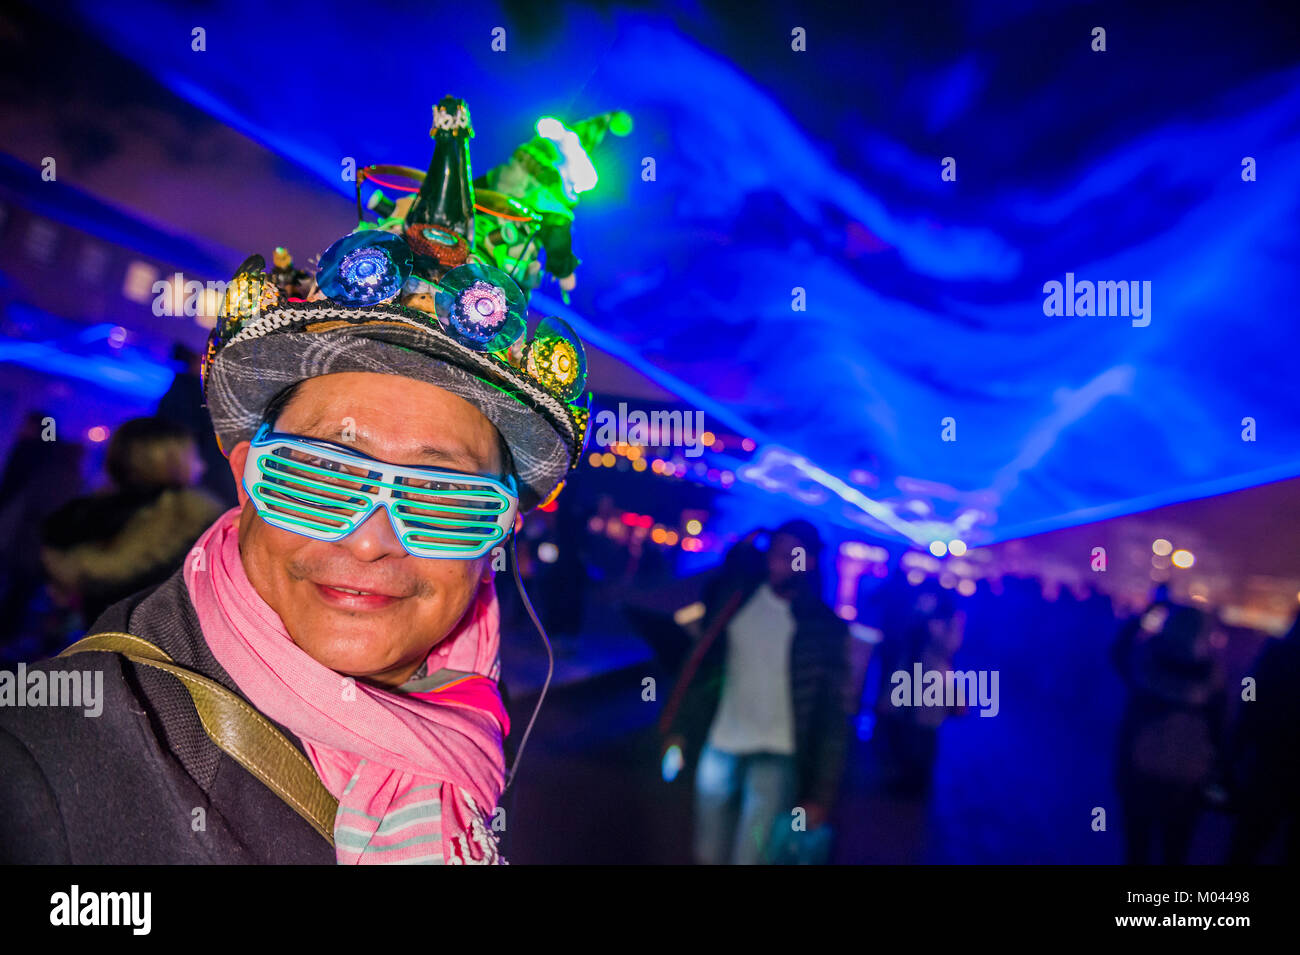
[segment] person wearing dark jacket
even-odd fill
[[[1118,734],[1117,786],[1123,808],[1127,863],[1184,865],[1203,806],[1205,787],[1211,782],[1222,730],[1223,685],[1210,648],[1210,619],[1199,609],[1172,603],[1162,594],[1144,613],[1123,625],[1112,649],[1113,658],[1130,692]]]
[[[817,530],[807,521],[789,521],[771,533],[766,553],[755,546],[756,530],[732,548],[706,592],[702,632],[660,717],[665,751],[678,746],[686,763],[695,764],[695,859],[700,864],[750,864],[772,861],[774,827],[789,825],[795,832],[814,832],[827,822],[838,793],[848,739],[844,689],[847,672],[847,627],[821,598],[819,566],[821,543]]]
[[[205,468],[191,435],[183,427],[163,418],[135,418],[122,423],[111,436],[104,465],[113,486],[103,492],[75,499],[56,511],[44,524],[41,556],[54,597],[80,611],[83,626],[93,623],[109,605],[169,578],[197,538],[225,508],[197,485]]]
[[[484,265],[446,266],[408,246],[434,227],[417,221],[404,230],[357,229],[325,249],[307,300],[290,301],[257,255],[246,260],[230,283],[201,368],[205,397],[240,503],[217,517],[186,553],[180,569],[152,592],[113,605],[60,657],[0,674],[0,862],[77,864],[239,862],[370,864],[498,864],[509,718],[500,694],[500,620],[494,582],[523,512],[553,498],[580,457],[589,420],[582,344],[563,321],[542,322],[528,338],[525,298],[508,274]],[[468,113],[457,99],[445,98],[435,109],[435,147],[468,183]],[[437,222],[446,221],[436,202],[452,195],[433,174],[420,187]],[[457,208],[472,209],[472,195],[455,194]],[[491,352],[529,357],[511,363]]]
[[[40,710],[0,707],[0,863],[86,864],[334,864],[336,852],[298,813],[208,738],[194,703],[175,677],[114,654],[83,653],[26,667],[27,682],[42,672],[51,686],[57,673],[74,672],[95,691],[80,707],[46,706]],[[91,628],[92,633],[127,632],[156,644],[181,666],[209,678],[246,699],[209,650],[180,572],[161,585],[113,605]],[[302,739],[276,724],[301,753]]]

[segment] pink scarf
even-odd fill
[[[280,618],[258,594],[245,574],[238,547],[239,507],[223,514],[199,539],[184,567],[184,578],[204,636],[214,656],[257,709],[298,736],[326,788],[340,801],[335,823],[336,858],[339,864],[406,863],[483,863],[500,861],[489,823],[505,782],[502,741],[510,726],[496,684],[499,673],[499,612],[493,584],[483,583],[461,622],[427,657],[428,674],[447,668],[475,674],[430,692],[399,693],[348,680],[308,656],[291,640]]]

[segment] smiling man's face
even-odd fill
[[[385,509],[379,508],[351,535],[335,543],[317,541],[267,524],[258,515],[240,481],[250,446],[244,441],[231,450],[230,461],[243,507],[239,529],[240,554],[247,576],[260,596],[279,614],[294,642],[314,659],[335,671],[384,685],[398,686],[415,672],[432,647],[449,634],[465,612],[488,569],[490,555],[474,560],[421,558],[409,555],[398,541]],[[503,466],[497,432],[488,419],[468,402],[436,386],[393,375],[340,372],[303,381],[273,426],[277,431],[343,443],[382,461],[397,465],[436,467],[500,478]]]

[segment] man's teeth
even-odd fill
[[[367,592],[339,587],[335,587],[332,589],[347,593],[361,595],[372,595],[372,592]]]

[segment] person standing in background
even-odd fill
[[[913,800],[929,796],[937,761],[940,725],[959,707],[895,705],[894,697],[897,686],[892,677],[899,672],[910,674],[918,663],[924,673],[936,672],[947,678],[964,635],[965,613],[958,609],[951,592],[930,581],[914,591],[909,585],[899,594],[906,611],[892,614],[882,642],[881,684],[876,698],[877,728],[874,738],[885,767],[886,785],[894,794]]]
[[[203,464],[188,430],[162,418],[136,418],[121,424],[110,438],[104,465],[113,486],[106,492],[75,499],[51,515],[45,523],[41,556],[56,599],[79,610],[84,625],[90,626],[106,607],[138,591],[167,579],[177,568],[193,543],[224,509],[213,496],[195,486],[203,474]]]
[[[705,596],[704,634],[690,656],[660,720],[666,751],[673,745],[697,753],[694,855],[700,864],[752,864],[772,861],[774,827],[793,819],[792,809],[800,807],[809,835],[828,822],[838,791],[848,742],[843,686],[847,675],[847,628],[821,597],[819,564],[822,541],[809,522],[795,519],[774,530],[766,553],[755,547],[756,530],[732,548]]]
[[[1128,864],[1184,864],[1203,805],[1205,787],[1212,778],[1221,732],[1224,688],[1210,651],[1208,619],[1199,609],[1171,603],[1163,592],[1152,606],[1122,627],[1112,654],[1131,695],[1120,727],[1117,778],[1123,808]]]

